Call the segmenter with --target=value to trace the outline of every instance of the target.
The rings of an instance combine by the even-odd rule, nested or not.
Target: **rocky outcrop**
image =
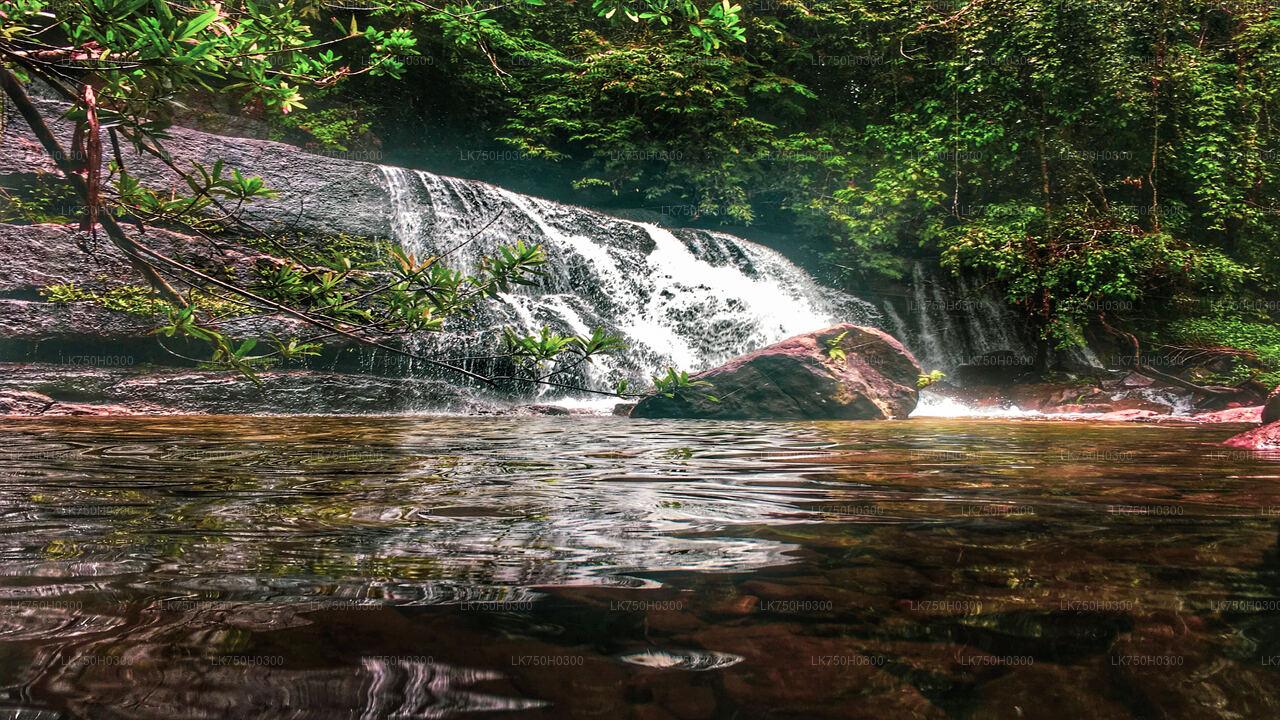
[[[73,283],[89,291],[102,291],[128,284],[146,285],[145,280],[133,270],[128,258],[99,231],[97,239],[70,226],[53,224],[17,225],[0,223],[0,243],[3,247],[6,261],[0,269],[0,296],[34,299],[41,288],[51,285]],[[212,275],[225,279],[231,277],[251,277],[259,260],[271,260],[270,256],[245,247],[225,242],[215,244],[211,241],[158,228],[149,228],[144,236],[129,226],[124,226],[127,233],[149,248]]]
[[[85,291],[100,294],[125,286],[146,287],[147,281],[133,269],[125,255],[103,237],[95,240],[69,226],[50,224],[23,225],[0,224],[0,247],[4,247],[5,262],[0,268],[0,361],[35,360],[34,348],[42,343],[48,346],[42,356],[91,354],[97,357],[112,356],[116,365],[166,359],[152,332],[165,321],[162,315],[138,314],[108,308],[95,301],[56,303],[41,299],[41,290],[52,285],[73,284]],[[212,276],[245,282],[253,278],[259,265],[281,263],[278,258],[226,241],[217,242],[160,229],[149,229],[141,241],[156,251]],[[303,337],[322,334],[309,325],[288,315],[251,315],[224,318],[219,329],[230,338]],[[328,334],[321,340],[328,348],[348,347],[354,342],[342,335]],[[180,350],[186,350],[182,341],[169,341]],[[181,290],[184,286],[176,279],[172,283]]]
[[[425,343],[442,358],[491,356],[507,327],[521,334],[537,333],[544,326],[564,335],[598,327],[622,337],[627,349],[612,356],[607,369],[584,364],[563,374],[567,384],[614,388],[620,380],[646,377],[667,364],[702,368],[839,318],[870,325],[879,314],[871,304],[818,284],[774,250],[723,234],[691,229],[673,231],[636,224],[585,209],[515,194],[489,184],[365,162],[362,153],[323,155],[276,142],[220,136],[173,126],[164,145],[181,168],[189,169],[188,159],[208,164],[219,158],[279,193],[279,199],[258,199],[242,209],[254,229],[232,228],[233,232],[287,231],[287,242],[341,249],[363,238],[392,239],[421,258],[446,255],[449,268],[466,273],[510,243],[539,244],[547,258],[535,285],[514,288],[499,302],[476,303],[473,317],[451,317],[444,332],[410,340],[413,347]],[[10,111],[0,139],[0,183],[28,183],[36,173],[55,170],[22,120]],[[186,187],[167,166],[124,145],[124,162],[145,186],[163,192]],[[63,108],[60,102],[36,99],[46,117],[56,119]],[[66,145],[72,136],[72,124],[55,120],[53,131]],[[44,355],[8,356],[13,360],[31,361],[49,358]],[[28,296],[7,295],[11,299],[35,300]],[[329,237],[339,233],[361,237]]]
[[[261,372],[256,384],[234,373],[200,370],[137,367],[115,368],[35,363],[31,364],[0,364],[4,388],[0,397],[0,414],[23,415],[88,414],[161,414],[184,413],[215,414],[406,414],[427,406],[437,412],[476,413],[491,407],[455,383],[419,378],[281,370]]]
[[[1263,406],[1247,406],[1227,409],[1215,412],[1193,415],[1186,419],[1193,422],[1208,423],[1248,423],[1257,424],[1262,422]]]
[[[1261,421],[1267,424],[1280,421],[1280,387],[1276,387],[1270,394],[1267,399],[1262,412]]]
[[[919,395],[915,384],[922,370],[912,355],[896,339],[877,329],[845,324],[791,338],[737,358],[719,367],[694,375],[692,380],[702,384],[665,394],[658,391],[642,399],[631,412],[632,418],[800,419],[870,420],[906,418],[915,407]]]
[[[1274,422],[1229,438],[1223,444],[1229,447],[1244,449],[1267,451],[1280,451],[1280,422]]]
[[[121,405],[106,405],[72,402],[60,402],[40,393],[26,391],[0,390],[0,415],[11,416],[104,416],[141,414],[142,409],[138,407],[128,407]],[[148,408],[152,412],[159,412],[160,408]]]
[[[123,351],[132,351],[131,342],[153,346],[156,341],[152,334],[155,329],[166,322],[162,315],[141,315],[107,308],[91,301],[64,303],[16,300],[0,300],[0,348],[5,343],[35,343],[53,341],[77,344],[110,342]],[[300,337],[320,333],[307,323],[288,317],[262,315],[227,318],[220,323],[219,330],[229,338]],[[322,343],[332,346],[354,343],[344,336],[337,335],[323,338]]]
[[[226,137],[175,126],[166,131],[165,149],[188,171],[188,159],[210,167],[220,158],[228,169],[238,168],[246,175],[262,176],[267,187],[278,191],[279,199],[259,199],[243,207],[244,219],[264,231],[291,230],[320,234],[391,235],[391,221],[387,209],[386,181],[377,166],[351,154],[326,155],[309,153],[283,143],[243,138]],[[57,173],[57,169],[17,111],[7,105],[0,140],[0,175],[34,176],[39,173]],[[150,189],[187,191],[186,186],[170,168],[152,155],[136,153],[126,142],[121,147],[129,171]],[[65,148],[72,136],[73,124],[61,118],[66,103],[34,95],[33,100]],[[104,170],[112,155],[104,152]]]
[[[91,302],[56,303],[39,301],[0,300],[0,336],[6,343],[32,343],[52,340],[117,342],[145,337],[158,325],[158,317],[134,314],[106,308]]]
[[[55,403],[52,399],[42,394],[28,391],[0,390],[0,414],[7,415],[40,415]]]
[[[1174,409],[1167,404],[1146,400],[1139,398],[1123,397],[1116,399],[1097,400],[1086,403],[1073,403],[1045,406],[1038,408],[1043,412],[1050,414],[1075,413],[1140,413],[1154,415],[1171,415]]]

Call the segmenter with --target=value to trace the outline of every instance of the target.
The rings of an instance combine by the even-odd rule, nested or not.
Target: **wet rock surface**
[[[39,393],[27,391],[0,390],[0,415],[21,416],[41,416],[45,417],[64,416],[108,416],[140,414],[143,410],[141,405],[130,407],[122,405],[108,405],[73,402],[60,402]],[[160,408],[148,407],[147,411],[158,412]]]
[[[0,361],[54,361],[72,365],[85,362],[114,365],[131,365],[149,362],[180,366],[193,364],[179,356],[207,355],[207,348],[180,338],[170,340],[162,347],[154,332],[168,321],[164,315],[108,308],[94,299],[51,303],[40,291],[53,285],[73,285],[85,292],[102,294],[126,286],[145,288],[148,282],[129,264],[127,257],[102,235],[95,239],[68,226],[49,224],[23,225],[0,224],[0,243],[12,260],[0,268]],[[252,279],[261,263],[276,264],[280,259],[224,240],[218,243],[153,227],[143,237],[129,227],[126,231],[156,251],[215,277]],[[304,337],[317,334],[315,327],[284,313],[223,317],[218,329],[231,339],[282,337]],[[352,347],[356,343],[344,335],[328,333],[319,340],[327,350]],[[174,279],[174,286],[183,291],[186,286]]]
[[[0,270],[0,296],[35,298],[41,288],[49,285],[74,283],[86,290],[102,291],[128,284],[145,285],[145,279],[134,270],[127,257],[100,230],[96,238],[73,227],[53,224],[16,225],[0,223],[0,241],[5,249],[6,263]],[[153,227],[143,235],[127,224],[123,229],[127,235],[161,254],[208,273],[222,277],[251,277],[258,261],[270,258],[265,254],[225,240],[215,243],[209,240]]]
[[[1250,423],[1257,424],[1263,422],[1263,408],[1259,406],[1249,406],[1228,409],[1210,413],[1204,413],[1191,416],[1187,419],[1194,422],[1215,423]]]
[[[1034,370],[1033,358],[1025,354],[1010,350],[991,351],[980,356],[973,362],[956,367],[949,375],[952,382],[965,386],[971,385],[1005,387],[1013,385],[1030,374]]]
[[[1130,373],[1119,379],[1083,379],[1068,381],[1015,383],[1004,385],[977,385],[961,386],[948,379],[930,386],[929,392],[949,398],[973,409],[1016,409],[1040,413],[1062,420],[1086,419],[1100,421],[1179,421],[1209,423],[1259,423],[1264,409],[1248,389],[1242,389],[1237,398],[1221,397],[1209,404],[1217,410],[1202,409],[1199,404],[1205,401],[1204,396],[1189,389],[1172,385],[1135,373]]]
[[[235,373],[189,369],[144,367],[111,368],[50,364],[0,364],[0,386],[5,394],[0,396],[0,413],[15,415],[100,414],[315,414],[388,414],[413,412],[423,407],[438,408],[440,412],[478,413],[491,407],[454,384],[422,378],[378,376],[310,371],[266,371],[258,374],[259,385]]]
[[[386,208],[386,190],[375,164],[309,153],[284,143],[246,138],[226,137],[180,127],[169,128],[165,148],[174,158],[199,162],[208,167],[223,159],[227,168],[240,168],[248,175],[262,175],[271,188],[281,191],[279,199],[259,199],[243,208],[245,219],[265,231],[295,230],[323,234],[390,235],[391,227]],[[34,175],[41,172],[56,173],[57,169],[21,117],[8,105],[0,143],[6,150],[0,158],[0,175]],[[168,187],[183,182],[160,160],[125,147],[125,160],[134,176],[150,187]],[[65,143],[72,135],[72,123],[60,117],[66,104],[37,94],[32,99],[49,123],[55,135]],[[110,153],[104,153],[104,176]]]
[[[150,355],[160,350],[155,335],[156,329],[169,323],[162,315],[138,314],[107,308],[93,301],[63,303],[0,299],[0,359],[13,359],[37,343],[57,342],[66,347],[66,355],[76,354],[74,348],[111,349],[118,353],[135,353],[143,349]],[[220,331],[229,338],[303,337],[317,333],[312,325],[287,316],[262,315],[225,318],[219,325]],[[334,335],[317,341],[328,347],[352,346],[356,342],[342,335]],[[180,339],[169,343],[182,348],[184,342]]]
[[[1223,444],[1229,447],[1251,450],[1274,451],[1280,451],[1280,422],[1273,422],[1229,438]]]

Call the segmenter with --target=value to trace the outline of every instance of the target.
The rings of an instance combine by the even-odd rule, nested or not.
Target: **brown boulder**
[[[630,414],[635,418],[789,419],[869,420],[906,418],[914,409],[918,399],[917,380],[922,371],[914,357],[900,342],[879,329],[844,324],[794,337],[734,359],[717,368],[694,375],[692,379],[707,384],[674,390],[669,395],[657,392],[642,398]]]
[[[1270,394],[1267,399],[1262,411],[1261,422],[1267,424],[1280,421],[1280,387],[1276,387]]]

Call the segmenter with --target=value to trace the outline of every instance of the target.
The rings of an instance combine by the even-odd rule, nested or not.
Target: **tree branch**
[[[7,67],[0,66],[0,83],[43,147],[72,185],[83,202],[90,205],[90,190],[85,180],[76,173],[65,152],[31,101],[20,82]],[[129,257],[131,265],[167,300],[184,308],[187,304],[184,298],[150,266],[138,256],[137,252],[141,246],[127,236],[109,213],[101,213],[100,223],[113,243]]]

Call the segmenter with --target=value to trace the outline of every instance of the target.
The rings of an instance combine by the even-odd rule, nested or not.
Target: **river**
[[[1275,717],[1280,675],[1280,466],[1274,459],[1215,446],[1241,427],[926,418],[882,423],[646,421],[601,417],[195,417],[0,419],[0,716],[26,720],[66,718],[1027,718]]]

